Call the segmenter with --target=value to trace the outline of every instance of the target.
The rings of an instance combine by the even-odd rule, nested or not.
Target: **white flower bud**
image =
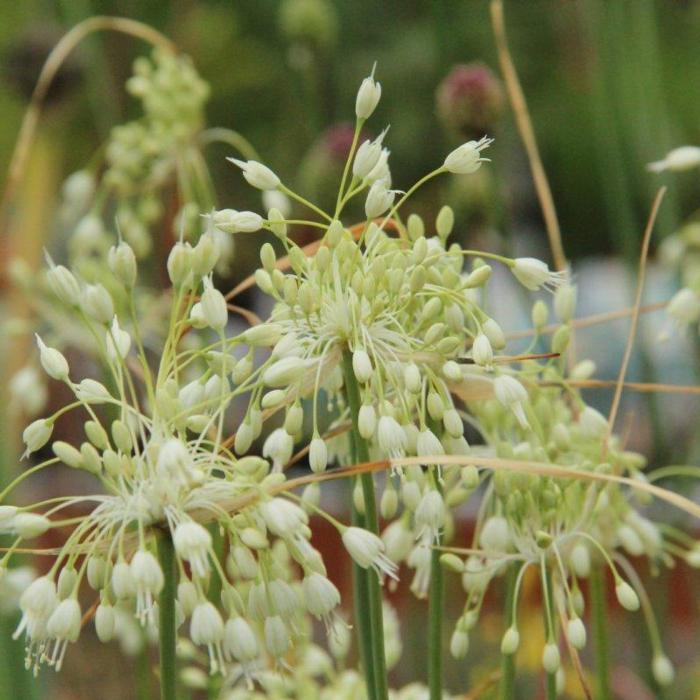
[[[378,138],[373,141],[366,140],[358,147],[353,164],[353,174],[360,179],[365,179],[377,164],[382,154],[382,141],[386,132],[382,132]]]
[[[185,615],[190,617],[199,600],[199,595],[195,585],[191,580],[187,579],[179,582],[177,589],[177,599]]]
[[[505,632],[501,642],[501,653],[505,655],[511,655],[515,653],[519,647],[520,637],[519,633],[516,627],[512,626]]]
[[[258,231],[263,227],[264,221],[260,215],[251,211],[239,211],[231,209],[216,210],[212,215],[212,219],[214,226],[222,232],[231,234],[236,233],[252,233]]]
[[[551,642],[545,645],[542,656],[542,665],[545,671],[550,674],[556,673],[559,669],[561,662],[560,653],[558,647],[555,643]]]
[[[100,556],[92,556],[88,559],[87,566],[87,577],[88,583],[95,591],[100,590],[105,586],[106,582],[107,565],[105,559]]]
[[[579,424],[582,434],[591,439],[597,439],[602,437],[608,431],[608,421],[603,415],[596,410],[587,406],[581,412],[579,419]]]
[[[290,645],[290,635],[281,617],[276,615],[271,617],[266,617],[264,625],[265,642],[268,650],[273,657],[280,658],[286,654]]]
[[[289,218],[293,210],[291,199],[285,193],[278,190],[267,190],[262,192],[261,198],[265,209],[269,211],[275,209],[282,219]],[[273,231],[278,238],[282,239],[286,238],[286,227],[284,234],[276,233]],[[268,219],[272,218],[268,216]]]
[[[252,347],[272,347],[279,341],[282,335],[282,328],[278,325],[271,323],[266,323],[250,328],[242,334],[242,341]]]
[[[23,441],[26,446],[26,450],[25,454],[28,455],[38,450],[46,444],[52,435],[53,427],[53,423],[45,419],[37,419],[27,426],[24,430],[22,435]]]
[[[116,315],[114,316],[110,329],[106,331],[106,351],[109,358],[114,362],[119,358],[125,359],[128,354],[131,346],[131,337],[128,332],[120,328]]]
[[[256,635],[247,621],[239,616],[228,620],[225,625],[224,640],[224,652],[229,658],[233,658],[243,664],[249,663],[255,660],[258,656],[259,652]]]
[[[463,436],[464,430],[464,425],[461,417],[458,411],[453,408],[448,408],[443,415],[443,423],[445,430],[451,438],[459,438]]]
[[[485,137],[478,141],[470,141],[463,144],[455,149],[446,156],[443,167],[451,173],[460,174],[470,174],[476,172],[484,161],[488,160],[481,157],[481,151],[488,147],[494,140]]]
[[[114,594],[120,600],[132,598],[135,593],[135,585],[132,572],[129,564],[122,560],[116,563],[112,570],[111,583]]]
[[[79,383],[75,389],[76,396],[80,400],[87,403],[93,403],[95,404],[108,402],[113,399],[111,395],[104,385],[97,381],[89,378],[85,378]]]
[[[654,678],[660,686],[665,687],[673,683],[675,676],[675,670],[670,660],[663,653],[659,652],[654,657],[652,664],[652,670]]]
[[[469,649],[469,636],[467,632],[462,630],[457,627],[452,634],[450,642],[450,652],[454,659],[460,660],[465,658]]]
[[[424,494],[415,511],[415,524],[417,529],[420,534],[427,532],[432,539],[436,538],[444,526],[446,521],[446,508],[441,494],[436,490],[431,489]]]
[[[315,436],[310,443],[309,458],[309,464],[313,473],[319,473],[325,471],[328,460],[328,450],[325,441],[318,436]]]
[[[99,283],[87,285],[83,293],[81,303],[83,309],[87,314],[100,323],[105,324],[110,323],[114,316],[114,305],[111,296],[105,287]]]
[[[255,437],[253,429],[250,423],[244,422],[239,427],[236,433],[234,441],[234,450],[239,455],[245,454],[250,448]]]
[[[559,320],[563,323],[568,323],[573,317],[575,311],[577,298],[577,288],[575,285],[565,284],[556,290],[554,297],[554,306],[555,312]]]
[[[373,219],[382,215],[392,206],[395,196],[395,191],[387,189],[385,182],[381,179],[373,183],[368,192],[365,204],[365,213],[368,219]]]
[[[381,84],[375,81],[373,76],[374,68],[372,74],[362,81],[356,97],[355,113],[358,119],[365,120],[373,113],[381,97]]]
[[[373,405],[369,404],[364,404],[359,408],[358,419],[358,430],[362,438],[366,440],[369,440],[373,438],[377,425],[377,421],[376,412]]]
[[[504,348],[506,344],[506,340],[505,335],[497,322],[492,319],[489,319],[482,324],[482,331],[488,338],[494,350],[500,350]]]
[[[134,251],[128,243],[121,241],[116,246],[112,246],[108,253],[108,265],[113,274],[128,288],[134,287],[137,276],[137,265]]]
[[[578,543],[572,549],[569,559],[571,566],[576,576],[580,578],[586,578],[590,575],[591,565],[590,552],[588,546],[584,543]]]
[[[69,376],[69,366],[67,361],[61,352],[53,348],[46,346],[38,334],[35,335],[40,354],[40,362],[45,372],[54,379],[61,381],[67,381]]]
[[[682,171],[694,168],[700,165],[700,147],[694,146],[680,146],[670,151],[662,160],[647,164],[647,169],[652,172],[658,173],[666,171]]]
[[[474,339],[472,349],[472,356],[476,364],[485,367],[491,367],[493,362],[493,349],[489,340],[486,334],[482,332],[479,332]]]
[[[415,363],[409,363],[404,368],[403,372],[406,389],[413,393],[420,393],[422,386],[422,378],[419,369]]]
[[[47,273],[47,280],[52,291],[62,302],[70,306],[75,306],[79,303],[81,294],[79,283],[71,272],[65,267],[61,265],[56,266],[49,260],[50,269]]]
[[[373,371],[372,363],[368,354],[364,349],[356,349],[353,353],[352,361],[354,374],[358,382],[365,383],[372,377]]]
[[[66,466],[79,469],[84,467],[83,458],[79,450],[77,450],[74,446],[62,441],[55,441],[52,445],[52,450],[55,456],[59,458]]]
[[[216,330],[222,330],[226,325],[228,318],[228,313],[226,301],[221,292],[214,287],[210,278],[203,278],[204,291],[201,296],[200,301],[202,317],[206,321],[207,325]]]
[[[191,280],[193,275],[192,258],[192,249],[190,245],[186,243],[176,243],[170,251],[167,262],[167,268],[170,280],[175,287],[179,287]]]
[[[203,277],[210,274],[216,265],[221,255],[221,250],[218,239],[213,231],[209,230],[200,236],[199,240],[192,250],[191,259],[192,270],[194,275],[198,277]]]
[[[95,614],[95,628],[97,636],[101,642],[106,643],[112,640],[114,636],[116,625],[116,620],[113,607],[107,604],[101,603],[97,608]]]
[[[250,185],[256,188],[264,191],[277,190],[281,184],[278,176],[268,167],[254,160],[244,161],[233,158],[226,159],[238,166],[242,171],[243,176]]]
[[[46,517],[42,515],[33,513],[18,513],[13,520],[13,528],[17,535],[23,539],[29,539],[40,536],[50,529],[51,525],[51,521]]]
[[[577,650],[581,650],[585,647],[587,638],[585,626],[580,618],[576,617],[568,621],[566,631],[567,637],[572,646]]]
[[[487,551],[496,552],[506,552],[510,548],[512,539],[509,526],[507,520],[501,516],[492,516],[485,521],[479,537],[479,541],[482,548]]]
[[[512,376],[506,374],[497,376],[494,382],[494,393],[499,402],[506,407],[512,410],[521,426],[525,429],[528,425],[523,406],[528,400],[528,396],[527,392],[521,383]]]
[[[440,441],[434,433],[427,428],[419,433],[416,444],[416,451],[418,456],[424,457],[441,455],[445,454],[444,448]]]
[[[628,583],[621,579],[617,582],[615,590],[618,601],[622,607],[629,611],[634,612],[638,610],[640,606],[639,598],[633,588]]]
[[[309,363],[305,359],[294,356],[280,359],[267,368],[263,374],[263,381],[266,385],[274,387],[284,387],[289,385],[300,379],[303,375]]]
[[[683,325],[687,325],[697,322],[700,318],[700,295],[694,291],[688,288],[683,288],[674,295],[667,306],[667,312],[672,319]]]

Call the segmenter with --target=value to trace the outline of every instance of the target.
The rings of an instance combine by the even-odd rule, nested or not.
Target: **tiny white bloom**
[[[238,166],[242,171],[244,177],[251,186],[264,191],[277,190],[281,184],[278,176],[268,167],[254,160],[244,161],[233,158],[226,159]]]
[[[647,164],[647,169],[652,172],[660,173],[668,170],[673,171],[682,171],[694,168],[700,165],[700,147],[694,146],[681,146],[670,151],[662,160]]]
[[[443,167],[450,172],[457,174],[470,174],[479,169],[481,163],[489,160],[481,157],[481,152],[485,149],[490,146],[493,141],[491,138],[484,137],[477,141],[470,141],[463,144],[452,151],[448,155],[445,159]]]
[[[374,80],[374,67],[372,74],[363,80],[357,93],[355,110],[357,118],[363,120],[369,118],[374,111],[381,97],[381,84]]]

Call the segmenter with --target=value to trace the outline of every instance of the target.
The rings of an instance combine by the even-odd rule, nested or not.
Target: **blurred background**
[[[366,131],[373,137],[387,124],[394,188],[405,189],[440,162],[458,143],[487,134],[497,139],[489,154],[494,163],[474,177],[439,180],[422,190],[411,207],[430,221],[444,202],[453,205],[457,215],[456,235],[474,247],[549,258],[546,238],[527,163],[501,81],[486,0],[420,2],[416,0],[239,0],[235,3],[182,0],[29,0],[0,4],[0,163],[7,166],[36,77],[51,48],[70,27],[95,14],[124,16],[143,21],[167,35],[189,56],[212,92],[206,107],[207,125],[229,127],[247,136],[266,162],[299,192],[322,205],[333,199],[351,138],[355,92],[376,61],[383,98]],[[691,0],[513,0],[505,3],[511,51],[522,82],[559,215],[566,250],[579,283],[579,316],[621,309],[632,302],[642,230],[656,189],[663,183],[670,187],[660,214],[653,248],[698,210],[699,172],[661,176],[649,174],[644,166],[678,144],[700,144],[700,2]],[[139,104],[123,90],[135,57],[149,52],[141,42],[119,34],[104,34],[88,38],[64,65],[47,99],[28,169],[19,189],[9,239],[0,242],[0,251],[22,257],[33,268],[40,266],[42,246],[63,234],[55,218],[61,184],[68,175],[88,164],[116,125],[139,116]],[[631,395],[623,403],[623,417],[633,417],[630,445],[648,455],[653,465],[699,461],[696,397]],[[667,602],[676,622],[668,654],[684,663],[680,685],[667,697],[690,698],[700,685],[697,653],[697,580],[674,571],[658,578],[657,610]],[[657,339],[668,323],[659,313],[644,321],[628,378],[646,382],[697,383],[696,338]],[[133,697],[131,664],[103,645],[93,644],[89,666],[72,654],[62,674],[43,673],[48,698],[90,698],[105,678],[104,697]],[[623,320],[579,333],[577,354],[596,360],[599,379],[615,378],[629,325]],[[220,206],[261,210],[258,198],[224,160],[230,150],[214,145],[206,153]],[[643,685],[649,650],[637,634],[618,658],[634,671],[616,670],[621,698],[658,697]],[[530,308],[505,277],[495,281],[505,309],[496,316],[509,331],[528,327]],[[410,631],[420,634],[423,618],[406,615],[405,658],[395,679],[422,677],[424,664]],[[467,688],[493,668],[493,655],[475,650],[467,666],[449,665],[454,688]],[[645,300],[666,301],[677,287],[676,271],[652,263]],[[227,289],[255,269],[257,246],[240,246],[230,277],[220,285]],[[489,650],[499,641],[500,625],[495,601],[493,623],[482,626]],[[17,424],[1,420],[6,455],[16,448]],[[602,411],[610,404],[609,391],[586,395]],[[18,692],[0,683],[0,697],[25,697],[28,685]],[[8,354],[5,371],[19,367],[25,358]],[[637,622],[628,620],[619,637],[629,639]],[[245,302],[254,307],[260,302],[251,294]],[[530,696],[537,696],[535,674]]]

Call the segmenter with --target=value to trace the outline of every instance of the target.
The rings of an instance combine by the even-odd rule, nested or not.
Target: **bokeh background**
[[[242,132],[284,180],[321,204],[333,197],[350,140],[356,87],[376,62],[383,98],[367,132],[374,136],[387,124],[394,186],[402,190],[440,163],[446,152],[467,138],[494,135],[493,164],[475,176],[430,184],[415,200],[414,209],[429,219],[445,201],[456,209],[458,236],[476,246],[548,258],[546,238],[527,163],[501,81],[486,0],[420,2],[416,0],[240,0],[236,2],[177,0],[26,0],[21,3],[0,2],[0,164],[8,164],[27,102],[44,59],[63,33],[83,19],[97,14],[125,16],[146,22],[172,38],[211,86],[206,121]],[[700,142],[700,3],[695,0],[512,0],[505,2],[509,38],[556,203],[564,239],[580,287],[580,316],[618,309],[631,303],[642,230],[656,189],[664,182],[669,188],[659,219],[653,248],[698,210],[699,173],[652,176],[644,167],[676,145]],[[69,59],[49,95],[26,176],[21,184],[9,239],[0,248],[39,266],[43,247],[64,234],[55,217],[62,180],[91,160],[114,126],[138,115],[138,104],[122,89],[134,58],[148,51],[140,41],[112,33],[89,38]],[[698,401],[694,397],[626,397],[622,414],[631,421],[630,444],[648,454],[653,465],[698,461]],[[59,677],[46,672],[39,685],[45,698],[134,697],[143,658],[132,663],[86,637]],[[658,611],[669,610],[669,655],[682,660],[681,683],[666,697],[691,698],[699,686],[697,579],[678,571],[662,575],[652,587]],[[657,314],[643,323],[629,377],[641,381],[697,383],[696,338],[657,339],[667,323]],[[621,666],[615,672],[620,698],[660,697],[645,686],[649,651],[638,621],[615,617]],[[600,379],[616,377],[628,325],[624,320],[580,333],[578,353],[595,359]],[[221,205],[259,209],[259,202],[225,161],[226,149],[215,145],[207,154]],[[405,658],[396,679],[423,674],[420,637],[424,618],[405,600]],[[494,656],[476,649],[466,665],[448,665],[454,687],[468,687],[495,667]],[[515,330],[528,327],[530,310],[504,279],[496,281],[504,302],[503,326]],[[652,262],[646,300],[668,299],[677,286],[675,272]],[[240,246],[230,282],[249,274],[256,265],[255,246]],[[486,649],[492,652],[500,634],[497,600],[482,629]],[[0,422],[5,455],[16,449],[17,426],[10,417]],[[28,684],[19,689],[0,679],[0,698],[32,697]],[[4,352],[6,376],[22,363],[21,350]],[[611,400],[608,391],[586,397],[604,411]],[[523,662],[536,669],[538,651]],[[245,301],[253,307],[260,302],[251,294]],[[538,692],[535,672],[531,697]]]

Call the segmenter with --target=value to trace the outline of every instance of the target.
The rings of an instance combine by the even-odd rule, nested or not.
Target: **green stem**
[[[365,671],[368,681],[368,694],[378,700],[387,700],[388,694],[383,625],[382,599],[378,574],[372,569],[362,571],[360,578],[364,578],[366,582],[366,589],[369,605],[369,615],[371,651],[365,648],[365,659],[372,659],[375,695],[370,691],[369,668],[370,664],[365,663]],[[367,442],[360,436],[358,428],[358,417],[361,404],[359,389],[352,366],[352,354],[345,350],[343,357],[343,364],[346,396],[352,417],[353,425],[351,436],[353,451],[353,457],[356,462],[369,462],[369,448]],[[360,475],[364,505],[364,517],[365,527],[374,534],[379,534],[378,518],[376,503],[374,482],[371,472]],[[356,613],[359,618],[363,609],[358,609]],[[360,644],[364,643],[361,637]]]
[[[552,587],[552,579],[550,571],[545,566],[543,558],[542,561],[542,570],[544,589],[544,606],[546,643],[557,643],[554,620],[553,594]],[[551,674],[547,672],[545,680],[545,696],[546,700],[556,700],[557,692],[556,672]]]
[[[442,688],[443,661],[442,638],[442,627],[444,600],[444,590],[443,571],[440,562],[441,551],[437,548],[433,548],[431,555],[431,573],[429,593],[429,629],[428,648],[429,652],[428,665],[428,682],[430,694],[430,700],[442,700],[443,695]],[[435,544],[439,546],[441,542],[441,537]]]
[[[608,657],[609,651],[609,645],[606,620],[606,590],[604,576],[604,571],[600,568],[595,568],[590,574],[590,594],[592,614],[593,630],[595,642],[597,696],[598,700],[610,700],[609,667]]]
[[[159,598],[159,628],[161,700],[176,700],[176,616],[175,612],[176,582],[177,575],[174,548],[170,533],[166,532],[158,540],[158,556],[164,577],[164,585]]]
[[[510,700],[514,697],[516,664],[515,663],[516,654],[503,654],[501,661],[501,679],[499,689],[499,700]],[[506,594],[504,606],[504,628],[509,629],[512,625],[514,621],[513,616],[513,604],[515,593],[516,580],[517,580],[520,567],[520,563],[512,563],[508,570],[506,580]]]

